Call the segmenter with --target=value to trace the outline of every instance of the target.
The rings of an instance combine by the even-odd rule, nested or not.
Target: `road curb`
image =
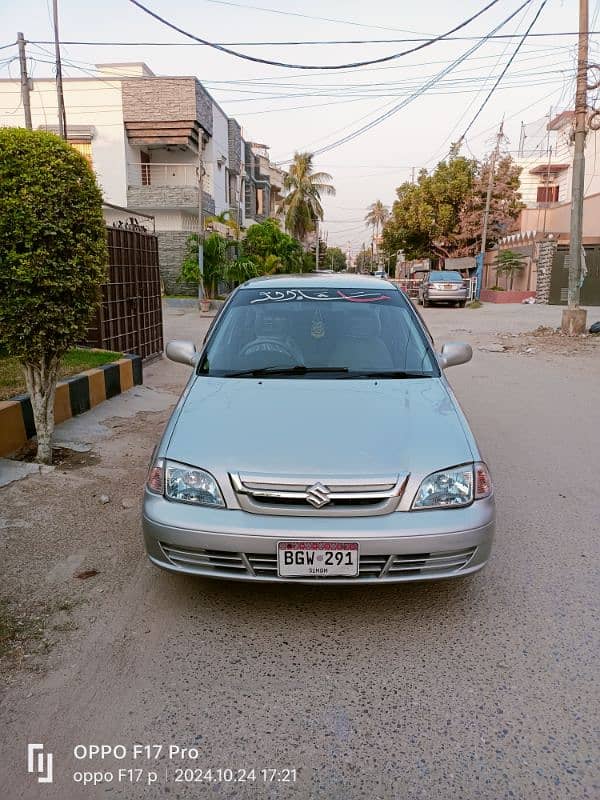
[[[126,353],[123,358],[97,368],[91,369],[59,382],[57,386],[54,407],[55,423],[58,424],[74,416],[81,414],[102,402],[143,383],[142,357]],[[30,398],[28,394],[22,394],[5,401],[0,401],[0,456],[7,456],[23,447],[29,439],[35,436],[36,432]]]

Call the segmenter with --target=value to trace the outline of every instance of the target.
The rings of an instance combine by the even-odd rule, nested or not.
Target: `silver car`
[[[298,275],[253,279],[234,291],[215,320],[200,351],[189,341],[171,341],[167,347],[168,358],[191,365],[192,373],[152,458],[143,500],[143,531],[151,562],[172,572],[254,581],[340,584],[401,582],[462,576],[479,571],[489,559],[494,531],[495,506],[490,475],[465,418],[442,371],[472,358],[469,344],[446,343],[436,355],[429,333],[407,297],[393,285],[372,277],[345,275],[317,276]]]
[[[425,275],[419,287],[418,298],[424,307],[441,302],[453,303],[458,306],[465,307],[468,297],[468,283],[464,280],[459,272],[447,270],[448,271],[431,271]]]

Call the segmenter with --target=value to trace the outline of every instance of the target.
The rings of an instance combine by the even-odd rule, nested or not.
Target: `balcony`
[[[179,210],[198,213],[199,200],[198,168],[196,163],[159,163],[129,162],[128,167],[128,177],[127,200],[128,207],[137,210]],[[214,213],[214,200],[207,190],[207,175],[203,180],[203,209],[209,213]]]

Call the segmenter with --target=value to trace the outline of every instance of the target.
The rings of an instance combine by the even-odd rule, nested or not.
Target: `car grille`
[[[409,474],[364,477],[360,478],[329,478],[318,480],[304,476],[287,477],[230,473],[230,479],[241,508],[249,513],[299,516],[373,516],[391,513],[396,510]]]
[[[161,543],[162,550],[169,561],[177,567],[194,567],[206,574],[225,577],[270,578],[277,579],[277,554],[238,553],[214,550],[181,548],[165,543]],[[420,575],[441,575],[455,572],[465,568],[477,549],[472,547],[461,550],[432,554],[428,553],[403,555],[359,555],[359,576],[353,580],[378,578],[382,581]],[[349,580],[346,578],[324,578],[314,577],[309,580]],[[280,580],[295,580],[293,577]]]

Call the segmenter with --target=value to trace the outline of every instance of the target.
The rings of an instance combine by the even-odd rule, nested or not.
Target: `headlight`
[[[199,505],[224,508],[225,504],[216,480],[207,471],[173,462],[165,461],[165,496],[172,500]]]
[[[490,496],[492,492],[492,484],[490,475],[486,465],[481,461],[474,464],[467,464],[433,473],[426,478],[420,486],[412,506],[413,509],[422,509],[456,507],[468,506],[474,499],[480,499]]]
[[[464,506],[470,504],[473,499],[473,464],[468,464],[434,473],[428,476],[421,484],[412,506],[415,509]]]

